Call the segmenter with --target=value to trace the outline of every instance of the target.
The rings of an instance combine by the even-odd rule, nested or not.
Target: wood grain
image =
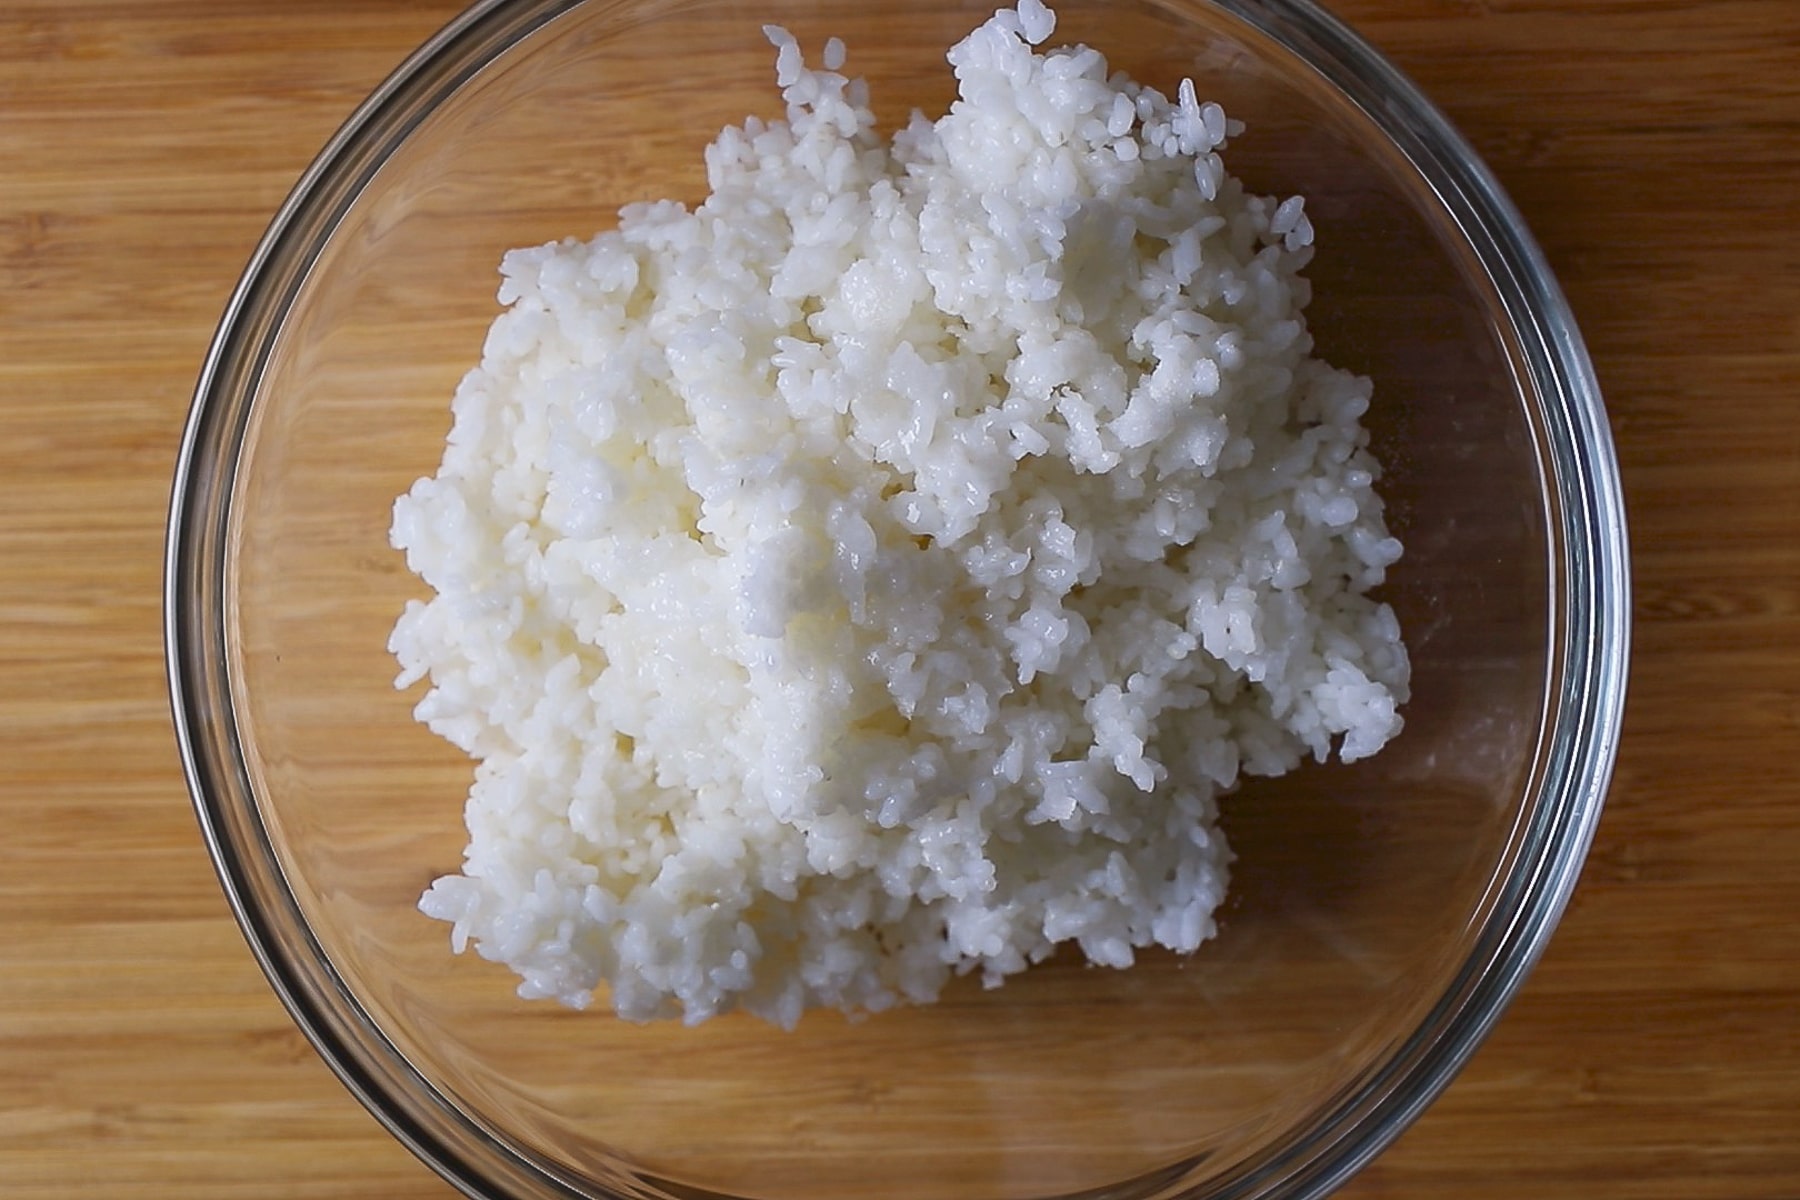
[[[1474,141],[1522,208],[1570,295],[1605,387],[1625,474],[1636,560],[1636,665],[1618,776],[1587,874],[1545,961],[1475,1062],[1409,1134],[1342,1192],[1352,1200],[1545,1196],[1791,1199],[1800,1189],[1800,567],[1800,240],[1800,35],[1788,0],[1336,0],[1333,7],[1413,75]],[[0,910],[0,1191],[4,1196],[446,1198],[452,1192],[389,1138],[317,1061],[270,994],[227,913],[191,818],[165,709],[158,611],[162,521],[178,432],[207,338],[254,240],[301,168],[359,98],[457,7],[442,0],[308,0],[279,7],[221,0],[11,0],[0,12],[0,678],[1,821]]]

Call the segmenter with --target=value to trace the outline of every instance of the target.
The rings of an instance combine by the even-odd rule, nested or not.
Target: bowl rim
[[[1297,1141],[1253,1156],[1217,1198],[1315,1200],[1334,1190],[1400,1135],[1451,1082],[1493,1028],[1541,956],[1567,905],[1591,843],[1613,770],[1624,709],[1630,641],[1628,536],[1617,459],[1595,372],[1567,301],[1517,209],[1475,151],[1413,83],[1348,26],[1311,0],[1193,0],[1240,21],[1300,59],[1389,137],[1441,202],[1492,281],[1520,342],[1524,368],[1543,398],[1539,454],[1547,466],[1545,519],[1552,554],[1548,706],[1560,715],[1539,753],[1542,792],[1497,905],[1514,919],[1487,923],[1466,962],[1412,1034]],[[308,927],[256,811],[255,791],[238,737],[225,636],[237,457],[281,320],[332,233],[383,164],[433,109],[511,48],[587,0],[478,0],[415,50],[361,103],[310,164],[268,226],[229,299],[198,377],[170,488],[163,586],[165,659],[174,731],[198,822],[232,913],[274,992],[323,1060],[392,1135],[467,1197],[595,1195],[560,1168],[485,1130],[432,1086],[361,1007]],[[620,1198],[706,1194],[656,1192],[650,1179],[618,1175],[596,1181]],[[1144,1179],[1161,1196],[1184,1196],[1178,1177],[1163,1169]]]

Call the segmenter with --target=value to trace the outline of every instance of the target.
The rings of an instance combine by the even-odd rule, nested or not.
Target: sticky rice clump
[[[1402,551],[1385,526],[1364,427],[1370,383],[1315,359],[1304,319],[1312,230],[1301,200],[1250,196],[1218,157],[1237,127],[1185,82],[1174,99],[1110,71],[1093,48],[1042,50],[1055,18],[1034,0],[986,21],[949,52],[960,95],[947,114],[883,137],[835,39],[813,69],[788,33],[769,27],[787,119],[725,129],[705,152],[710,195],[694,210],[669,201],[632,205],[600,236],[510,252],[482,363],[461,382],[441,468],[396,502],[392,539],[433,594],[408,606],[391,637],[403,687],[430,680],[416,716],[477,760],[462,872],[437,880],[419,906],[522,979],[520,995],[693,1022],[738,1009],[790,1027],[812,1006],[864,1012],[933,1000],[958,973],[996,983],[1072,942],[1095,964],[1125,968],[1147,946],[1191,952],[1213,935],[1232,857],[1217,825],[1219,796],[1248,775],[1276,776],[1311,758],[1370,756],[1399,731],[1410,671],[1393,611],[1369,595]]]

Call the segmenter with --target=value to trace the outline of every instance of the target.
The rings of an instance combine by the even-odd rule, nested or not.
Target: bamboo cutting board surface
[[[1557,270],[1587,337],[1614,420],[1633,525],[1636,641],[1631,700],[1615,786],[1582,885],[1544,962],[1473,1064],[1416,1126],[1341,1193],[1350,1200],[1800,1196],[1800,669],[1800,242],[1800,21],[1790,0],[1336,0],[1332,7],[1396,60],[1455,119],[1507,185]],[[446,0],[306,0],[280,5],[223,0],[9,0],[0,14],[0,679],[0,1197],[443,1199],[453,1192],[389,1138],[318,1062],[258,974],[220,895],[190,812],[166,714],[159,627],[162,522],[178,433],[205,345],[245,257],[297,174],[356,102],[457,7]]]

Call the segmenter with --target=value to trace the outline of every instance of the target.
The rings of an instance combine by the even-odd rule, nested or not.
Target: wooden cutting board
[[[1583,884],[1543,964],[1475,1062],[1408,1135],[1342,1192],[1351,1200],[1800,1197],[1800,540],[1800,14],[1791,0],[1335,0],[1333,7],[1422,83],[1490,161],[1538,234],[1581,320],[1613,415],[1629,500],[1636,569],[1636,662],[1616,785]],[[299,171],[363,94],[458,7],[449,0],[11,0],[0,7],[0,788],[0,1196],[38,1198],[449,1197],[453,1192],[389,1138],[319,1063],[273,999],[231,920],[191,818],[165,706],[159,620],[162,521],[178,432],[207,339],[251,246]]]

